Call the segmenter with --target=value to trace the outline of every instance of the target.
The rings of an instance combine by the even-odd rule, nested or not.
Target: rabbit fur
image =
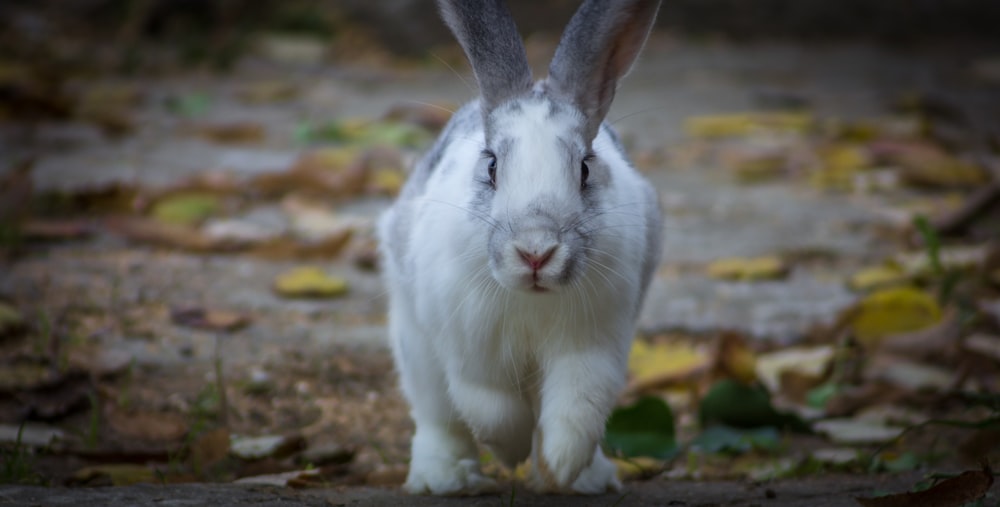
[[[483,95],[456,112],[433,146],[416,165],[395,203],[380,217],[378,232],[389,299],[389,335],[400,382],[416,426],[409,473],[404,488],[414,494],[476,494],[496,490],[496,482],[480,472],[477,442],[485,444],[502,464],[511,468],[530,457],[533,464],[529,484],[538,491],[597,494],[621,488],[614,465],[600,450],[605,422],[625,382],[627,360],[637,316],[660,255],[661,217],[656,193],[649,183],[631,166],[615,133],[604,121],[618,82],[631,66],[649,33],[659,2],[646,0],[586,0],[568,24],[549,69],[549,77],[533,84],[524,49],[513,20],[501,0],[439,0],[442,15],[468,56]]]

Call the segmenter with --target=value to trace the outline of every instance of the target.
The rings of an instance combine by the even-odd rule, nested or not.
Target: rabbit
[[[638,314],[661,253],[661,213],[656,191],[630,164],[613,129],[604,121],[620,78],[629,70],[646,41],[659,6],[659,0],[585,0],[571,19],[551,61],[548,78],[533,83],[522,40],[503,0],[438,0],[441,14],[468,56],[482,96],[457,110],[430,149],[416,164],[395,201],[378,220],[377,230],[388,297],[388,332],[400,383],[415,425],[410,466],[404,489],[411,494],[470,495],[496,491],[497,482],[480,471],[478,443],[484,444],[501,464],[510,468],[531,457],[530,487],[539,492],[597,494],[621,489],[614,465],[600,448],[607,419],[625,383],[627,360]]]

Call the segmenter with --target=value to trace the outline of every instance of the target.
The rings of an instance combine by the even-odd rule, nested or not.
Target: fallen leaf
[[[767,256],[752,258],[727,258],[714,261],[709,264],[706,269],[708,276],[718,279],[744,281],[753,281],[777,279],[786,275],[788,268],[781,259],[775,256]]]
[[[344,279],[327,275],[323,270],[315,267],[301,267],[285,273],[277,277],[274,284],[275,291],[282,296],[292,298],[329,298],[341,296],[348,292],[348,284]]]
[[[864,298],[859,304],[857,311],[851,320],[852,331],[857,340],[867,347],[872,347],[887,336],[900,333],[921,330],[938,323],[942,317],[942,310],[934,298],[925,292],[911,287],[898,287],[876,291]]]
[[[757,356],[741,333],[726,332],[721,335],[712,366],[712,373],[718,377],[734,379],[745,384],[751,384],[757,380],[756,367]]]
[[[906,271],[897,265],[893,264],[885,264],[883,265],[864,268],[853,274],[848,281],[848,285],[852,290],[864,292],[901,285],[909,282],[910,278]]]
[[[265,140],[266,134],[264,126],[258,123],[250,122],[233,122],[229,123],[206,124],[182,127],[182,133],[198,137],[214,143],[230,145],[237,144],[257,144]]]
[[[405,122],[418,125],[430,131],[435,132],[441,130],[451,117],[458,105],[451,103],[442,103],[438,104],[432,103],[400,102],[390,107],[382,119],[397,122]]]
[[[149,467],[143,465],[127,464],[109,464],[86,467],[76,471],[70,479],[73,483],[91,486],[103,485],[124,486],[135,484],[158,482],[154,471]]]
[[[255,245],[249,250],[250,254],[261,258],[273,260],[287,259],[302,260],[328,261],[337,257],[350,241],[354,231],[346,229],[339,233],[316,241],[304,241],[286,237],[275,238]]]
[[[938,188],[971,188],[988,182],[988,175],[983,168],[957,158],[938,147],[927,143],[883,142],[871,145],[877,161],[898,167],[904,180],[915,186]]]
[[[180,225],[194,225],[203,221],[220,210],[221,204],[219,197],[213,194],[205,193],[178,193],[165,196],[154,203],[150,211],[150,216],[161,222]]]
[[[716,423],[739,428],[751,428],[769,426],[791,429],[797,431],[808,431],[808,426],[795,415],[778,411],[772,406],[770,394],[761,386],[750,386],[731,379],[723,379],[712,386],[700,402],[698,412],[699,421],[703,428]]]
[[[756,362],[756,375],[771,393],[781,392],[781,374],[790,371],[819,379],[823,377],[831,364],[835,354],[834,346],[822,345],[813,347],[793,347],[758,355]]]
[[[867,419],[841,418],[843,419],[828,419],[814,423],[813,427],[817,432],[827,435],[834,443],[852,445],[884,443],[893,440],[903,433],[904,428],[888,425],[879,421]]]
[[[789,132],[802,133],[812,127],[813,121],[811,115],[804,113],[761,113],[745,113],[706,115],[686,118],[684,122],[685,131],[691,136],[706,138],[716,138],[736,136],[743,136],[763,132]]]
[[[950,370],[933,365],[915,362],[896,356],[885,354],[877,354],[867,367],[865,375],[866,379],[886,382],[910,391],[919,391],[928,390],[940,392],[948,390],[954,381],[955,373]]]
[[[632,405],[616,409],[611,415],[606,425],[605,444],[617,454],[628,457],[637,456],[646,456],[661,459],[669,459],[678,452],[675,436],[673,411],[663,400],[656,397],[643,397]]]
[[[243,460],[256,460],[271,457],[280,459],[288,456],[306,447],[306,440],[300,435],[269,435],[254,437],[249,437],[237,435],[231,435],[230,448],[230,454]]]
[[[689,343],[680,340],[674,341],[649,343],[643,340],[635,340],[629,355],[628,370],[632,377],[631,384],[635,386],[650,385],[654,383],[658,385],[665,385],[664,379],[687,379],[692,372],[705,369],[709,364],[710,359],[708,354],[704,349],[695,347]]]
[[[962,348],[966,351],[990,358],[996,361],[1000,361],[1000,336],[981,333],[975,333],[965,338],[962,342]]]
[[[739,454],[754,450],[775,451],[780,446],[781,436],[777,428],[769,426],[748,429],[744,428],[735,428],[724,425],[713,425],[705,429],[690,442],[691,448],[703,453],[724,453]]]
[[[224,428],[217,428],[202,434],[194,441],[190,448],[189,461],[197,468],[210,466],[221,461],[228,455],[230,448],[230,433],[228,429]]]
[[[299,87],[293,83],[286,81],[263,81],[245,85],[236,92],[237,97],[245,103],[257,105],[262,104],[286,101],[295,98],[300,92]]]
[[[193,328],[213,331],[232,332],[245,328],[252,320],[249,315],[236,312],[214,309],[207,309],[203,307],[188,307],[186,308],[175,308],[171,310],[171,320],[177,324]]]
[[[372,172],[371,179],[367,189],[372,193],[393,196],[397,195],[405,182],[406,176],[400,169],[377,169]]]
[[[959,507],[983,497],[989,490],[994,481],[993,473],[989,466],[984,465],[982,470],[964,472],[958,476],[947,479],[924,491],[903,493],[878,497],[867,498],[855,497],[856,501],[864,507]]]
[[[810,458],[821,463],[837,466],[844,466],[859,461],[861,452],[859,450],[851,448],[825,448],[813,450],[810,454]]]
[[[641,480],[651,478],[657,475],[664,470],[666,463],[662,460],[657,459],[645,456],[634,456],[636,457],[624,458],[610,457],[611,461],[616,465],[618,479],[624,481]]]
[[[167,412],[151,412],[134,410],[130,411],[112,407],[108,412],[105,419],[115,433],[126,438],[149,442],[179,442],[188,430],[188,425],[184,416]]]
[[[132,241],[197,252],[233,252],[248,248],[246,242],[233,240],[225,238],[212,238],[205,235],[195,228],[185,225],[171,224],[149,219],[116,217],[106,222],[108,228]]]
[[[352,448],[337,444],[331,444],[310,445],[295,458],[297,463],[319,466],[350,463],[356,455],[356,450]]]

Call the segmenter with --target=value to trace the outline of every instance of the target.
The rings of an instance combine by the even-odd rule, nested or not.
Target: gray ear
[[[549,68],[548,88],[556,95],[575,104],[588,117],[587,131],[588,139],[593,139],[613,100],[618,80],[628,72],[642,48],[650,31],[660,4],[660,0],[585,0],[567,26]]]
[[[483,96],[484,116],[504,101],[528,91],[532,85],[531,73],[522,40],[512,17],[502,0],[438,0],[443,19],[452,31],[463,48],[472,66]]]

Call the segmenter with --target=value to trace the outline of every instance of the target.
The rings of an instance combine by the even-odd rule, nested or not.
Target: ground
[[[162,459],[178,467],[166,474],[178,479],[220,481],[191,485],[140,485],[78,489],[0,486],[0,505],[204,505],[346,505],[551,504],[555,499],[520,492],[470,500],[404,498],[397,487],[405,470],[411,428],[385,343],[383,285],[369,261],[372,221],[391,200],[391,192],[363,191],[331,198],[333,229],[348,223],[354,234],[344,252],[332,256],[236,254],[148,244],[110,219],[87,219],[87,238],[21,245],[3,260],[0,295],[32,321],[31,338],[0,343],[26,357],[60,357],[71,365],[46,381],[6,380],[0,404],[7,425],[30,419],[43,430],[57,428],[71,443],[62,450],[33,457],[41,475],[60,484],[118,484],[113,474],[80,474],[89,465]],[[829,326],[860,297],[843,284],[848,275],[899,250],[903,190],[893,193],[835,192],[807,184],[795,174],[748,184],[704,158],[704,141],[693,140],[683,121],[692,116],[772,108],[772,101],[805,101],[812,116],[843,121],[883,117],[908,93],[933,92],[952,96],[973,117],[992,114],[1000,89],[968,77],[969,66],[991,54],[978,47],[885,48],[868,45],[727,44],[682,42],[657,35],[621,88],[609,117],[661,194],[666,221],[664,257],[640,320],[640,335],[681,334],[694,341],[730,329],[763,349],[804,342],[817,327]],[[175,73],[161,78],[116,78],[72,84],[126,88],[142,97],[128,107],[132,123],[127,136],[107,136],[100,122],[43,120],[5,126],[0,133],[1,171],[33,159],[31,179],[35,194],[67,195],[132,186],[148,199],[203,174],[228,174],[238,182],[283,171],[325,140],[302,141],[300,126],[344,118],[379,118],[397,105],[459,104],[474,95],[468,81],[442,64],[411,66],[313,65],[255,58],[226,74]],[[855,505],[852,497],[910,490],[923,476],[919,473],[828,475],[777,480],[654,478],[630,481],[624,494],[558,500],[578,505]],[[337,477],[302,490],[221,484],[236,478],[286,470],[289,464],[275,455],[258,462],[234,464],[230,458],[204,459],[210,471],[170,453],[182,443],[191,452],[213,453],[202,432],[221,420],[230,435],[294,435],[296,460],[304,449],[329,451],[324,457],[299,460]],[[349,295],[332,299],[292,299],[273,290],[276,278],[307,263],[348,282]],[[703,267],[716,259],[767,256],[792,259],[783,278],[737,284],[706,275]],[[249,222],[264,228],[301,203],[242,195],[239,203],[260,202]],[[227,142],[197,129],[206,123],[256,125],[265,133]],[[183,312],[225,311],[246,317],[246,325],[191,325]],[[287,99],[251,101],[246,94],[277,82],[295,90]],[[164,428],[136,421],[143,416],[177,422]],[[207,100],[187,113],[168,104]],[[78,348],[80,376],[69,375]]]

